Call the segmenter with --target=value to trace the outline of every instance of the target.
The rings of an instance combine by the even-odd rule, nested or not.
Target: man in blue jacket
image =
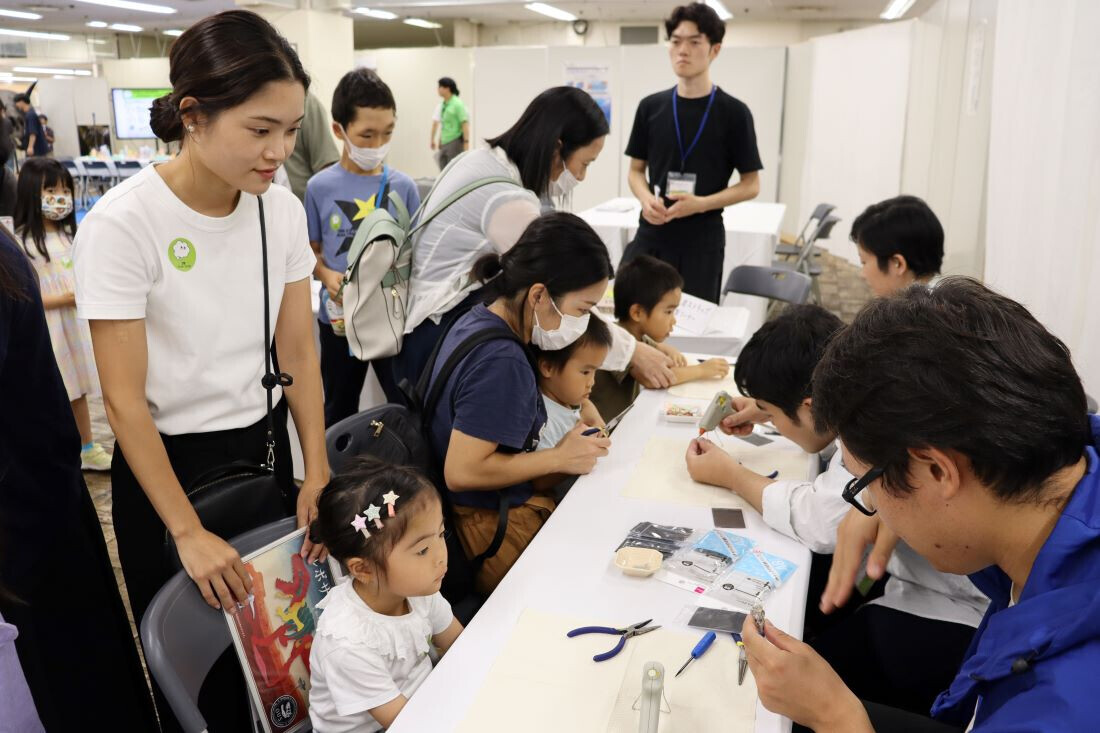
[[[932,715],[960,731],[1083,731],[1100,729],[1100,518],[1100,417],[1086,414],[1086,397],[1067,348],[1020,305],[967,278],[948,278],[932,290],[920,286],[872,303],[830,345],[813,376],[814,420],[839,432],[846,466],[856,478],[844,491],[853,508],[839,531],[856,563],[838,556],[833,563],[849,570],[835,573],[821,605],[827,610],[849,590],[866,544],[887,545],[898,536],[944,572],[966,574],[992,601],[954,681],[933,706]],[[768,624],[763,636],[749,622],[743,631],[746,648],[764,706],[820,732],[936,730],[933,720],[901,722],[904,716],[862,704],[829,666],[806,645]],[[936,654],[936,639],[929,638],[928,654]]]

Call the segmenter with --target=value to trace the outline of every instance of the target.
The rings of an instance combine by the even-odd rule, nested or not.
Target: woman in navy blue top
[[[446,384],[431,423],[432,448],[440,460],[456,516],[456,527],[466,553],[473,558],[490,547],[502,510],[508,513],[507,530],[499,550],[485,561],[476,583],[482,592],[492,591],[556,506],[552,497],[541,489],[549,489],[564,476],[588,473],[610,445],[606,438],[580,435],[586,427],[580,423],[552,450],[533,452],[546,418],[527,344],[551,351],[569,345],[585,331],[590,314],[604,294],[613,271],[605,246],[588,224],[572,214],[554,213],[535,219],[508,253],[486,255],[475,264],[474,275],[485,284],[485,301],[458,319],[445,337],[435,364],[433,379],[449,355],[471,335],[490,328],[500,331],[502,337],[479,345],[460,362]]]

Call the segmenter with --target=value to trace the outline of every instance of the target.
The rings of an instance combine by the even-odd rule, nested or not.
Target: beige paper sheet
[[[748,504],[728,490],[695,482],[688,474],[685,457],[689,442],[682,438],[652,437],[646,445],[641,458],[622,492],[623,496],[645,500],[716,507],[748,508]],[[730,436],[720,436],[721,444],[725,450],[751,470],[764,475],[777,470],[781,479],[804,480],[808,474],[808,458],[805,453],[775,446],[755,446]]]
[[[669,394],[677,397],[690,399],[711,400],[718,391],[725,391],[734,397],[740,394],[734,381],[731,368],[730,373],[723,379],[696,380],[672,386],[668,390]]]
[[[639,728],[639,711],[633,708],[640,695],[643,669],[649,661],[659,662],[664,666],[666,677],[658,733],[751,733],[755,726],[757,691],[752,673],[747,671],[743,686],[737,686],[739,652],[730,634],[720,633],[704,655],[691,663],[680,677],[674,677],[704,633],[687,634],[663,629],[638,638],[631,652],[631,657],[607,731],[611,733],[636,733]]]
[[[584,625],[624,625],[645,619],[573,619],[525,609],[458,729],[459,733],[597,733],[637,731],[638,712],[630,710],[639,691],[642,670],[647,661],[661,661],[670,677],[692,650],[699,637],[662,629],[628,640],[626,648],[610,661],[594,663],[591,656],[613,648],[618,638],[603,634],[590,634],[568,639],[567,631]],[[717,731],[732,733],[752,730],[756,706],[756,689],[749,673],[742,688],[736,687],[737,650],[729,635],[720,635],[710,650],[679,679],[665,689],[673,713],[661,717],[679,721],[675,727],[660,730],[679,733]]]

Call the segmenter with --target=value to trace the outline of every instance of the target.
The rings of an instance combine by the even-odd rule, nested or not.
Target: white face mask
[[[537,311],[534,315],[535,323],[533,327],[531,339],[532,344],[540,349],[548,351],[555,351],[567,347],[579,338],[587,329],[591,315],[577,316],[562,314],[551,298],[551,304],[562,319],[558,328],[550,331],[544,329],[539,325]]]
[[[345,129],[344,135],[349,157],[357,166],[365,171],[373,170],[380,166],[388,154],[390,144],[388,143],[376,148],[358,147],[352,143]]]
[[[41,210],[44,217],[53,221],[59,221],[68,217],[73,212],[73,203],[70,196],[62,194],[63,195],[43,194],[41,202]]]
[[[568,168],[563,166],[563,170],[557,179],[551,182],[550,189],[551,196],[565,196],[571,192],[579,183],[578,179],[574,176]]]

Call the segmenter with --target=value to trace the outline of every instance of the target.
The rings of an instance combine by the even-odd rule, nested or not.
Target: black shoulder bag
[[[261,381],[267,396],[266,461],[258,466],[247,461],[239,461],[209,469],[192,481],[185,491],[205,530],[227,540],[253,529],[289,516],[293,512],[294,498],[285,494],[274,473],[275,451],[273,407],[273,391],[276,386],[286,387],[294,383],[290,375],[272,370],[267,239],[262,198],[257,197],[260,219],[263,277],[265,373]],[[165,544],[170,563],[178,569],[182,566],[171,535],[166,531]]]

